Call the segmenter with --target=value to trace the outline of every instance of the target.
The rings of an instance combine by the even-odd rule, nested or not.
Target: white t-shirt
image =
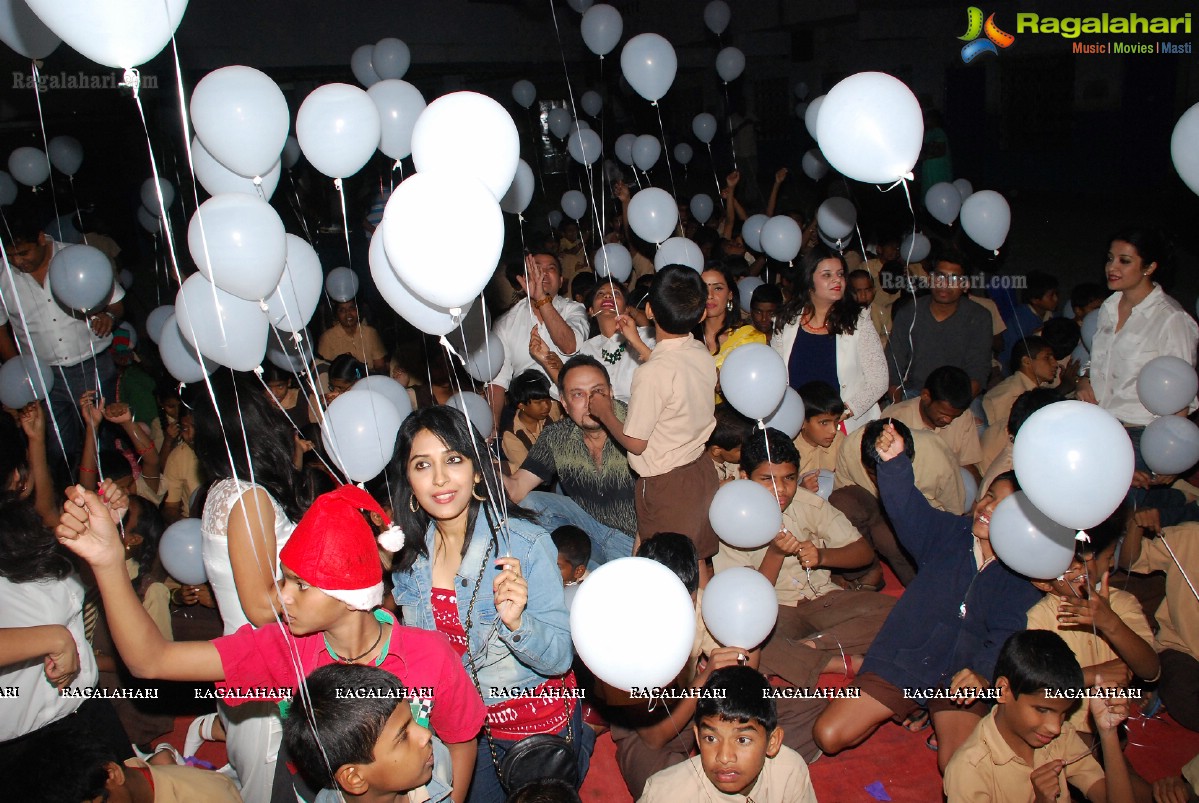
[[[538,323],[531,310],[530,302],[523,297],[495,323],[490,336],[499,338],[504,347],[505,361],[493,383],[506,389],[510,386],[512,378],[531,368],[544,373],[543,369],[529,353],[529,342],[532,330],[536,326],[544,343],[564,360],[572,356],[588,337],[590,324],[586,309],[582,304],[556,295],[551,303],[575,334],[575,352],[566,354],[555,345],[545,324]],[[551,382],[552,395],[557,399],[557,390]]]
[[[581,344],[578,353],[591,356],[603,364],[609,375],[615,399],[628,404],[631,396],[631,385],[634,372],[641,364],[633,350],[627,346],[623,335],[617,331],[611,338],[600,335],[589,339]],[[638,327],[638,333],[645,345],[652,349],[655,345],[654,328],[650,327]]]
[[[92,649],[84,636],[83,615],[84,586],[74,573],[64,579],[30,583],[14,583],[0,577],[0,628],[17,628],[56,624],[66,626],[74,638],[79,654],[80,673],[68,689],[79,691],[96,687],[98,674]],[[79,708],[86,698],[64,695],[46,680],[43,657],[39,656],[22,663],[0,667],[0,688],[15,687],[17,696],[0,699],[0,743],[24,735],[65,717]]]

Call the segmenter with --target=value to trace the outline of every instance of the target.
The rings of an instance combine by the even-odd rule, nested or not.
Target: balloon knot
[[[401,160],[397,159],[393,165],[392,170],[393,172],[401,167]]]
[[[999,249],[994,249],[993,254],[995,257],[999,256],[1000,252]]]
[[[299,331],[295,331],[292,335],[293,342],[299,346],[303,341],[302,333]]]
[[[461,307],[453,307],[448,310],[454,322],[458,323],[462,313]]]
[[[126,86],[131,88],[135,97],[137,96],[140,86],[140,72],[135,68],[131,67],[125,69],[123,75],[122,86]]]
[[[265,313],[269,312],[269,306],[264,299],[259,299],[259,309]]]
[[[261,176],[254,176],[252,180],[255,185],[260,187],[263,181]]]
[[[518,223],[523,224],[525,221],[525,219],[521,213],[518,213]]]
[[[901,179],[908,181],[914,181],[914,175],[912,172],[908,172],[901,175]]]
[[[757,419],[757,427],[765,431],[767,427],[763,419]]]
[[[340,192],[342,191],[343,183],[341,178],[334,178],[334,188]]]
[[[1076,533],[1075,538],[1076,541],[1084,543],[1091,543],[1091,539],[1089,535],[1084,531],[1081,530]]]
[[[264,375],[264,370],[261,364],[253,369],[253,373],[260,378]]]

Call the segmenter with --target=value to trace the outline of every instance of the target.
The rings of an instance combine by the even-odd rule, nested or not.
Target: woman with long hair
[[[822,381],[837,389],[847,408],[841,418],[850,433],[881,414],[878,401],[887,390],[888,371],[880,339],[871,321],[869,309],[860,307],[846,290],[847,267],[843,257],[824,246],[815,247],[803,257],[796,283],[796,293],[779,311],[772,345],[787,363],[790,386],[796,390],[810,381]]]
[[[215,480],[208,492],[201,521],[204,565],[228,636],[247,623],[259,627],[277,622],[280,609],[277,582],[281,577],[278,556],[306,507],[299,498],[292,461],[294,440],[292,426],[254,376],[222,369],[211,376],[212,394],[197,393],[193,403],[194,451],[206,475]],[[256,803],[269,801],[282,730],[277,707],[269,703],[251,703],[234,707],[217,705],[225,727],[230,763],[237,772],[243,798]]]
[[[643,312],[628,303],[627,291],[623,285],[616,282],[602,280],[586,295],[585,304],[592,322],[592,337],[582,343],[578,353],[591,356],[604,363],[612,382],[613,397],[627,404],[631,394],[631,384],[633,373],[649,356],[654,344],[653,329]],[[550,375],[552,381],[557,381],[557,370]]]
[[[766,342],[766,338],[755,330],[744,321],[736,282],[732,274],[726,267],[714,264],[701,272],[701,277],[708,289],[708,296],[705,311],[705,318],[692,334],[703,341],[714,358],[719,369],[727,355],[737,347],[753,342]]]
[[[496,765],[518,741],[533,734],[558,734],[569,739],[577,755],[579,784],[587,771],[595,734],[582,722],[580,706],[563,698],[562,691],[576,686],[570,668],[573,652],[556,551],[549,534],[514,505],[502,512],[502,487],[497,469],[478,433],[459,410],[440,406],[417,410],[402,423],[390,471],[395,519],[408,536],[394,560],[394,595],[406,625],[443,632],[460,655],[467,671],[476,681],[488,710],[468,801],[503,801],[505,796]]]

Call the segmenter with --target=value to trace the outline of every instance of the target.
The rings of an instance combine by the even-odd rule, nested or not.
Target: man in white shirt
[[[82,425],[77,406],[79,397],[87,390],[98,390],[106,399],[115,401],[115,368],[108,350],[112,342],[112,332],[122,313],[124,290],[114,281],[111,295],[105,308],[84,318],[62,307],[51,293],[48,278],[49,263],[66,245],[53,240],[29,214],[22,212],[8,217],[9,227],[2,232],[6,261],[0,274],[0,361],[6,361],[22,354],[32,354],[40,364],[52,366],[55,381],[48,395],[54,430],[60,440],[60,449],[52,451],[52,459],[70,468],[78,461],[81,449]]]
[[[497,431],[507,388],[513,377],[530,368],[544,373],[544,369],[530,353],[530,339],[534,329],[550,350],[564,360],[576,353],[589,334],[590,324],[585,306],[559,295],[562,283],[561,269],[557,257],[548,252],[528,254],[523,265],[514,262],[505,268],[510,283],[525,295],[494,324],[492,336],[500,339],[504,349],[505,361],[498,374],[487,388],[488,399],[495,418]]]

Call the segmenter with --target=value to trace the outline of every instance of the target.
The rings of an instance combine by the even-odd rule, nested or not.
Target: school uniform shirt
[[[85,590],[79,578],[73,573],[64,579],[16,584],[0,576],[0,628],[16,628],[55,624],[64,625],[74,638],[79,657],[80,673],[68,688],[80,694],[97,686],[98,673],[92,648],[85,636],[83,613]],[[29,733],[61,719],[77,710],[87,698],[64,694],[47,682],[42,655],[23,662],[0,667],[0,688],[16,688],[16,699],[3,701],[3,714],[0,718],[0,743]]]
[[[168,504],[183,503],[183,513],[186,518],[189,514],[191,496],[202,483],[201,473],[198,460],[192,448],[184,442],[180,442],[172,449],[163,468],[160,488],[165,494],[164,501]]]
[[[1096,636],[1090,627],[1062,627],[1056,618],[1061,603],[1058,594],[1049,593],[1028,611],[1027,628],[1056,632],[1068,645],[1081,667],[1092,666],[1120,658],[1108,642],[1100,636]],[[1110,591],[1109,603],[1113,611],[1132,631],[1149,645],[1153,645],[1153,634],[1139,601],[1132,594],[1113,587]],[[1088,733],[1092,730],[1087,707],[1080,704],[1067,720],[1079,731]]]
[[[714,428],[714,395],[717,379],[715,362],[703,343],[689,336],[660,340],[646,362],[634,375],[631,398],[623,430],[627,436],[649,441],[642,455],[628,454],[628,465],[642,477],[658,476],[695,461],[704,452],[708,437]]]
[[[61,307],[51,291],[48,272],[44,283],[38,283],[33,277],[7,265],[0,275],[0,325],[11,324],[14,336],[24,354],[36,354],[39,361],[55,366],[67,367],[76,365],[99,354],[112,344],[113,333],[100,337],[95,335],[86,319],[74,316]],[[120,283],[115,281],[106,306],[124,299],[125,293]],[[53,256],[68,245],[51,240]]]
[[[929,427],[922,418],[919,407],[921,399],[918,397],[891,405],[883,411],[882,417],[895,419],[905,424],[913,431],[930,431],[939,436],[957,457],[960,466],[975,466],[982,460],[982,451],[974,414],[968,409],[946,426],[937,428]]]
[[[727,462],[714,462],[717,472],[718,481],[722,484],[732,480],[739,479],[740,475],[740,469],[739,464]]]
[[[799,471],[801,475],[812,471],[827,470],[831,472],[836,472],[837,456],[845,436],[842,432],[838,431],[829,447],[823,447],[809,443],[801,434],[797,435],[793,441],[800,455]]]
[[[1060,735],[1043,748],[1034,750],[1032,763],[1028,764],[1013,751],[998,730],[994,715],[1003,706],[998,706],[979,721],[974,730],[953,756],[946,769],[943,790],[949,803],[984,801],[991,803],[1033,803],[1035,795],[1030,777],[1035,769],[1054,760],[1070,761],[1081,756],[1085,757],[1067,765],[1059,775],[1059,800],[1069,801],[1068,783],[1086,794],[1105,777],[1103,769],[1070,723],[1063,723]]]
[[[483,725],[484,711],[482,700],[445,636],[435,631],[400,626],[394,616],[383,608],[374,612],[376,620],[393,626],[382,660],[376,666],[395,675],[405,687],[415,692],[412,696],[422,719],[430,723],[440,738],[449,743],[473,741]],[[268,693],[280,689],[295,689],[301,676],[306,676],[316,669],[335,663],[321,633],[296,637],[277,623],[256,629],[247,624],[231,635],[219,637],[212,642],[220,656],[225,679],[216,683],[218,693],[233,694],[264,690],[256,699],[279,700],[279,696]],[[223,699],[228,705],[236,705],[253,700],[231,696]]]
[[[1165,293],[1160,286],[1155,285],[1147,297],[1133,308],[1122,329],[1117,334],[1115,330],[1121,293],[1115,293],[1105,300],[1099,309],[1098,327],[1092,342],[1090,374],[1092,389],[1099,405],[1126,425],[1145,426],[1155,418],[1140,402],[1136,386],[1140,370],[1151,360],[1159,356],[1177,356],[1193,366],[1196,362],[1196,347],[1199,342],[1199,326],[1177,301]],[[1199,408],[1199,403],[1192,399],[1186,410],[1192,412]]]
[[[575,336],[575,350],[569,353],[563,351],[554,342],[546,325],[536,320],[528,298],[522,297],[495,322],[490,336],[499,338],[504,348],[505,362],[492,383],[506,390],[514,377],[526,370],[533,369],[545,374],[544,370],[529,353],[529,343],[532,331],[536,328],[547,347],[564,361],[578,352],[579,348],[589,336],[590,321],[584,305],[561,296],[554,296],[551,303]],[[551,396],[558,398],[556,383],[551,382]]]
[[[818,803],[807,765],[799,754],[784,744],[775,757],[766,759],[758,778],[744,794],[725,794],[712,784],[704,770],[701,756],[695,756],[687,761],[658,772],[647,781],[638,803],[692,803],[696,801],[728,801],[738,803]]]
[[[812,542],[823,548],[836,548],[846,546],[861,539],[861,535],[841,512],[817,495],[799,487],[796,495],[783,513],[783,527],[801,542]],[[831,571],[821,568],[806,571],[797,557],[789,555],[784,558],[775,587],[779,605],[795,606],[801,601],[815,599],[840,588],[831,579]],[[718,552],[713,558],[713,566],[716,574],[728,568],[740,566],[758,569],[770,546],[752,550],[734,548],[721,541]]]
[[[236,785],[225,775],[216,771],[187,766],[165,765],[149,765],[135,757],[124,761],[124,771],[126,775],[138,772],[148,774],[153,790],[153,803],[191,803],[198,800],[207,803],[241,803],[242,798]]]
[[[989,428],[997,427],[1004,431],[1006,438],[1006,426],[1012,407],[1019,396],[1038,387],[1037,383],[1022,372],[1017,372],[1000,382],[983,396],[982,404]]]
[[[1005,472],[1013,470],[1013,444],[1009,438],[998,453],[991,461],[983,475],[982,481],[979,486],[978,495],[980,499],[986,492],[997,477]]]
[[[1155,614],[1159,627],[1154,647],[1157,652],[1170,649],[1182,652],[1199,660],[1199,603],[1187,584],[1186,578],[1179,570],[1162,540],[1166,540],[1188,575],[1199,576],[1199,523],[1188,522],[1175,526],[1165,528],[1159,538],[1143,539],[1140,555],[1129,570],[1138,573],[1166,572],[1166,595]]]
[[[957,456],[942,439],[932,432],[915,429],[912,433],[915,456],[913,466],[917,487],[935,508],[959,515],[965,512],[965,493]],[[861,461],[861,442],[865,431],[861,428],[843,439],[838,452],[835,473],[834,489],[854,484],[862,487],[875,496],[879,496],[878,489],[870,479]]]
[[[360,322],[353,334],[347,332],[339,323],[335,323],[321,335],[318,345],[317,352],[323,359],[331,361],[343,354],[350,354],[357,360],[369,366],[383,359],[387,354],[376,328]]]

